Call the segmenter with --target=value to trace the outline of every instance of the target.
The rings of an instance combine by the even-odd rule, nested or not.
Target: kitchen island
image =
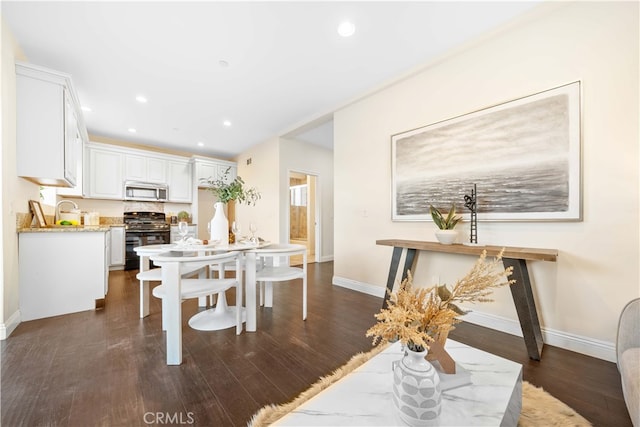
[[[104,299],[108,289],[108,238],[109,226],[65,227],[27,228],[19,229],[19,304],[21,321],[25,321],[99,308],[104,307]]]

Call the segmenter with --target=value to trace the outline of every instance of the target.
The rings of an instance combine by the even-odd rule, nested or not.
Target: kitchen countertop
[[[106,232],[110,231],[111,225],[100,225],[98,226],[51,226],[39,228],[40,227],[31,227],[17,229],[18,233],[34,233],[67,232]]]

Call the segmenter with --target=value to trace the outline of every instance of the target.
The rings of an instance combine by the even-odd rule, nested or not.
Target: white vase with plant
[[[461,221],[462,217],[457,215],[456,214],[455,204],[452,204],[450,209],[446,217],[436,208],[432,205],[430,205],[430,211],[432,218],[438,229],[435,234],[439,242],[443,244],[451,244],[455,242],[458,236],[458,232],[454,229],[458,222]]]
[[[213,194],[217,198],[217,202],[214,204],[215,212],[210,224],[210,239],[225,244],[229,244],[229,223],[225,213],[225,206],[230,202],[234,201],[250,205],[254,205],[261,197],[260,193],[254,188],[244,189],[245,183],[241,176],[237,176],[232,180],[229,179],[230,167],[222,174],[215,179],[211,178],[201,181],[210,185],[208,188]]]
[[[373,336],[374,346],[380,341],[394,342],[399,340],[406,349],[405,357],[393,364],[393,375],[392,398],[400,417],[410,426],[426,426],[437,425],[440,412],[441,394],[438,376],[429,362],[424,359],[431,346],[444,344],[443,340],[460,320],[459,316],[466,314],[457,304],[492,301],[488,298],[495,288],[513,284],[513,280],[508,279],[512,272],[512,267],[502,267],[502,250],[492,262],[486,262],[485,250],[469,272],[451,288],[440,284],[429,288],[419,287],[414,289],[412,276],[410,272],[397,291],[390,294],[387,307],[374,316],[379,321],[366,332],[366,336]]]

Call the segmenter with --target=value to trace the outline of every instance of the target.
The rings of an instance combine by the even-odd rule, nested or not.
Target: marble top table
[[[404,426],[405,424],[398,416],[392,400],[392,362],[401,359],[403,353],[399,343],[395,343],[273,424],[277,426]],[[448,339],[445,348],[456,362],[470,373],[471,384],[451,389],[443,392],[442,411],[438,422],[438,426],[515,426],[520,416],[522,405],[522,365]]]

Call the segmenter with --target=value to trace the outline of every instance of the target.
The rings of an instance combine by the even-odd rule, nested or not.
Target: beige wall
[[[39,190],[38,186],[18,177],[16,168],[16,90],[15,59],[24,60],[24,56],[16,45],[13,37],[8,27],[1,22],[1,36],[2,62],[0,74],[1,84],[1,101],[2,163],[1,167],[2,177],[2,280],[0,287],[2,291],[2,303],[0,317],[0,339],[6,338],[19,322],[18,251],[18,236],[16,232],[16,216],[20,213],[25,214],[29,212],[28,200],[39,200]]]
[[[321,243],[320,254],[316,254],[316,260],[321,261],[327,261],[333,259],[333,192],[334,188],[333,181],[333,154],[330,150],[311,144],[289,139],[280,139],[280,211],[286,214],[280,215],[280,228],[282,232],[280,236],[280,241],[284,242],[288,241],[288,223],[289,195],[289,172],[294,171],[317,176],[316,187],[319,200],[320,227]]]
[[[392,248],[375,246],[375,239],[392,238],[435,240],[433,224],[428,222],[404,223],[391,221],[390,194],[391,135],[578,80],[583,82],[583,185],[584,221],[571,223],[513,222],[483,222],[479,224],[480,243],[528,247],[555,248],[559,250],[558,263],[532,262],[529,266],[546,342],[612,360],[618,314],[627,301],[639,295],[638,123],[639,57],[638,3],[578,2],[543,7],[517,25],[432,64],[419,73],[339,111],[334,116],[335,149],[334,153],[335,183],[350,191],[335,191],[335,284],[366,290],[383,295]],[[437,255],[419,258],[416,274],[418,284],[429,285],[434,279],[451,284],[469,268],[474,258]],[[473,320],[512,332],[519,328],[508,289],[496,293],[495,303],[475,306]]]
[[[322,261],[332,260],[333,254],[333,179],[332,152],[318,146],[297,141],[274,137],[268,141],[250,148],[236,159],[238,166],[238,175],[242,177],[248,186],[254,186],[260,191],[262,198],[256,207],[236,205],[236,218],[242,223],[243,233],[248,232],[248,222],[255,222],[258,226],[258,235],[273,242],[288,242],[289,183],[288,182],[289,170],[318,175],[317,190],[320,194],[322,222],[321,232],[322,236],[321,254],[315,256]],[[251,164],[247,165],[247,159],[251,159]]]
[[[236,205],[235,216],[242,226],[242,234],[249,234],[249,223],[254,222],[257,226],[257,236],[273,242],[278,242],[280,234],[279,207],[279,139],[276,137],[255,146],[244,152],[236,159],[238,166],[238,175],[242,177],[247,187],[254,187],[261,193],[261,199],[257,202],[256,206]],[[247,159],[251,159],[251,164],[247,166]]]

